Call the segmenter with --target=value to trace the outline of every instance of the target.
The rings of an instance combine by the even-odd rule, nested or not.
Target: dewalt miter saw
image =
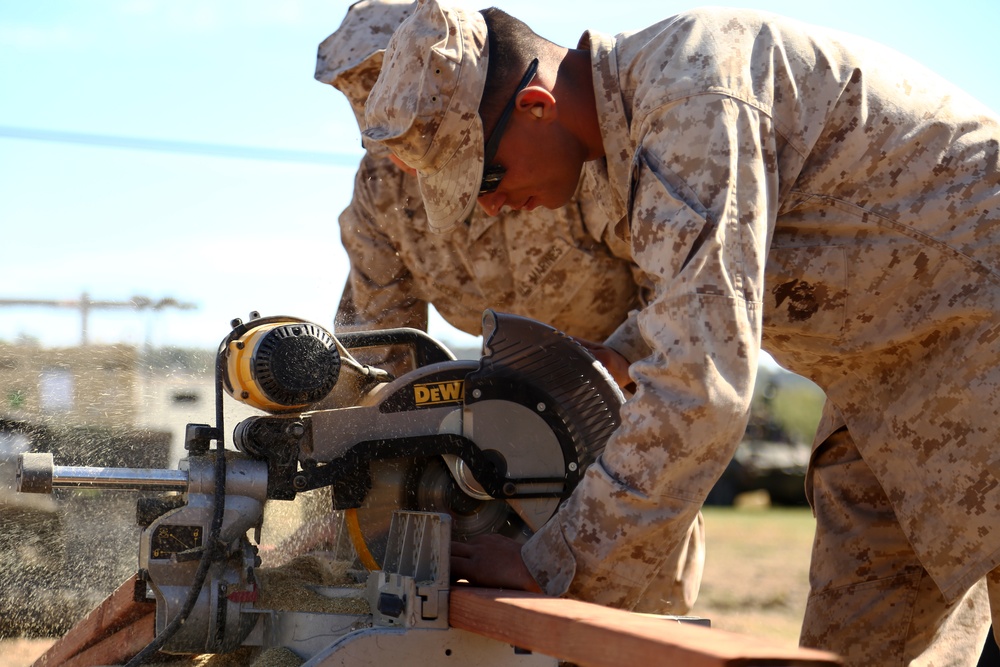
[[[448,541],[497,532],[523,541],[550,518],[616,429],[623,396],[602,366],[572,338],[536,321],[486,310],[483,321],[483,348],[480,360],[458,360],[441,344],[418,330],[400,329],[332,335],[317,325],[294,318],[252,316],[246,323],[236,319],[216,358],[216,425],[187,425],[187,456],[176,471],[57,467],[49,454],[24,454],[18,474],[20,491],[48,492],[54,487],[130,488],[145,491],[137,512],[141,527],[138,569],[148,597],[155,598],[157,641],[146,649],[185,653],[225,653],[242,645],[287,646],[315,665],[330,664],[333,648],[387,629],[447,628]],[[347,623],[313,614],[276,613],[257,604],[259,556],[250,532],[259,543],[264,504],[329,486],[334,510],[342,510],[358,560],[374,574],[367,579],[371,614]],[[408,350],[414,368],[394,379],[383,369],[358,362],[359,350],[388,346]],[[240,421],[232,431],[232,448],[225,448],[224,392],[263,413]],[[497,664],[540,664],[518,653]]]
[[[347,526],[360,560],[370,569],[380,569],[392,512],[401,509],[449,513],[455,540],[490,532],[526,538],[552,516],[560,500],[567,496],[617,425],[622,395],[604,369],[583,348],[565,335],[534,320],[488,311],[484,317],[484,351],[480,361],[456,361],[447,350],[421,332],[403,329],[339,336],[347,349],[400,343],[414,347],[417,369],[391,381],[376,369],[346,364],[334,338],[317,326],[283,319],[255,320],[228,343],[226,389],[239,400],[276,414],[244,420],[234,430],[237,449],[269,462],[270,498],[292,498],[295,493],[330,486],[335,509],[347,510]],[[341,385],[354,396],[334,395],[332,403],[350,407],[306,410],[322,402],[337,383],[342,370],[355,376]]]

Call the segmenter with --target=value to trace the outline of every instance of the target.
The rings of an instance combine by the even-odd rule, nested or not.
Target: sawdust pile
[[[304,663],[297,655],[288,649],[284,648],[271,648],[263,651],[251,665],[251,667],[298,667]]]
[[[146,667],[299,667],[305,662],[293,652],[285,648],[276,648],[264,649],[247,647],[225,654],[209,654],[184,658],[170,659],[153,663],[146,663]]]
[[[257,571],[260,588],[260,597],[256,606],[262,608],[279,610],[347,614],[370,614],[370,608],[363,596],[365,585],[357,582],[348,572],[349,564],[342,561],[332,561],[317,555],[307,554],[296,557],[285,565],[273,568],[263,568]],[[313,590],[315,586],[357,589],[357,596],[329,598]]]

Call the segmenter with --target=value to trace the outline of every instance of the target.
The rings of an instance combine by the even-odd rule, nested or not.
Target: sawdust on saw
[[[335,561],[314,554],[304,554],[296,557],[286,564],[278,567],[262,568],[256,571],[259,587],[258,608],[288,611],[364,615],[371,613],[369,604],[363,596],[365,585],[357,582],[349,573],[350,563]],[[148,664],[147,667],[298,667],[305,662],[289,649],[280,647],[264,649],[256,647],[243,647],[226,654],[209,654],[176,658]],[[357,596],[328,598],[316,591],[316,587],[337,587],[357,590]]]
[[[272,648],[266,649],[245,647],[226,654],[209,654],[171,659],[166,659],[159,662],[146,663],[146,667],[299,667],[305,662],[293,652],[286,648]]]
[[[260,592],[257,607],[276,610],[364,615],[370,613],[370,608],[364,596],[365,584],[356,582],[348,571],[350,564],[342,561],[332,561],[317,555],[305,554],[296,557],[284,566],[257,569]],[[332,598],[324,596],[315,590],[316,586],[357,589],[359,595]]]

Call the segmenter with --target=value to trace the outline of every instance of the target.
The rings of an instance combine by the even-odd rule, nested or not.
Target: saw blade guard
[[[530,318],[488,310],[483,315],[483,352],[479,369],[468,376],[466,383],[467,405],[482,401],[502,387],[519,388],[525,395],[508,398],[539,412],[558,438],[566,459],[567,496],[580,479],[584,469],[598,457],[610,436],[620,424],[620,410],[626,398],[606,369],[576,340],[555,328]],[[545,403],[534,401],[536,397],[547,399]]]

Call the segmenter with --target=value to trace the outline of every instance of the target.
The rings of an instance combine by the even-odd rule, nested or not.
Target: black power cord
[[[143,649],[130,660],[124,667],[137,667],[141,665],[162,648],[184,623],[197,602],[211,566],[221,548],[218,541],[224,519],[225,505],[226,464],[224,438],[223,378],[225,370],[225,358],[224,351],[232,337],[231,333],[222,343],[216,358],[215,376],[216,404],[216,445],[214,507],[213,518],[206,548],[202,556],[191,587],[183,606],[167,626]]]

